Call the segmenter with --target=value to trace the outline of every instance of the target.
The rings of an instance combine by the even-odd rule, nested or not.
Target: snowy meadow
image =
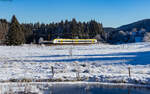
[[[47,81],[49,82],[54,81],[58,82],[67,81],[77,81],[96,82],[119,83],[128,83],[150,85],[150,59],[149,61],[150,55],[150,43],[143,42],[143,43],[124,44],[118,45],[99,44],[85,45],[59,45],[55,46],[33,45],[11,46],[0,46],[0,82],[16,82],[20,81],[35,82]],[[130,77],[129,74],[129,67],[130,69]]]

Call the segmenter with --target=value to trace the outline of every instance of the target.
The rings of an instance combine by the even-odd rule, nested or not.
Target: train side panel
[[[53,44],[93,44],[97,43],[97,40],[95,39],[54,39],[53,42]]]

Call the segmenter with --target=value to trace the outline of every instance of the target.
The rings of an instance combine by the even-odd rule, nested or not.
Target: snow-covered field
[[[125,83],[131,83],[146,84],[150,85],[150,43],[133,43],[135,44],[114,45],[102,44],[82,45],[70,46],[72,45],[54,46],[40,46],[34,45],[12,46],[0,46],[0,81],[7,81],[11,79],[19,79],[17,80],[24,79],[36,80],[39,79],[50,79],[73,80],[77,80],[78,73],[81,79],[85,81],[97,81],[102,82]],[[131,77],[129,77],[128,71],[128,67],[132,68],[131,69]],[[54,67],[54,71],[55,73],[53,78],[52,76],[52,72],[51,67],[53,66]],[[72,56],[70,55],[71,53],[72,52]],[[71,50],[72,47],[72,51]]]

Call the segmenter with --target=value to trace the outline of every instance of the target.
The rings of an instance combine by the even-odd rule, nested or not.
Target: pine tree
[[[23,34],[24,32],[25,43],[30,44],[32,41],[33,43],[33,31],[32,33],[33,29],[32,31],[33,27],[33,24],[22,24],[21,27]]]
[[[0,19],[0,44],[4,44],[6,40],[6,36],[8,32],[8,22],[4,19]]]
[[[72,19],[70,27],[70,30],[72,34],[72,38],[74,38],[78,37],[78,32],[79,30],[76,19]]]
[[[15,14],[12,18],[9,29],[7,36],[7,40],[5,41],[7,41],[7,45],[20,45],[24,43],[25,42],[24,33],[23,34],[22,29],[16,17],[15,18]]]

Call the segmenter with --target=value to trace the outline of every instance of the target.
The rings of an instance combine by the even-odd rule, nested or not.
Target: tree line
[[[52,23],[47,24],[36,22],[38,23],[21,23],[21,25],[14,14],[13,16],[10,22],[9,22],[5,19],[0,19],[0,44],[3,45],[17,45],[35,43],[39,43],[39,42],[41,38],[45,40],[46,41],[51,41],[57,38],[72,39],[96,39],[100,42],[103,42],[113,44],[127,43],[136,42],[136,38],[141,37],[141,41],[148,41],[150,40],[149,35],[149,28],[148,26],[150,22],[150,20],[142,21],[136,23],[132,25],[133,24],[121,27],[123,28],[103,28],[103,27],[102,23],[99,23],[94,20],[92,20],[88,22],[84,22],[76,21],[76,19],[73,19],[70,21],[67,20],[55,23],[54,22]]]
[[[63,21],[56,23],[51,23],[47,24],[36,22],[38,23],[22,23],[21,25],[14,14],[13,16],[10,22],[9,22],[5,19],[0,19],[0,44],[13,45],[20,45],[25,43],[27,44],[34,43],[38,43],[39,39],[42,38],[45,40],[51,41],[52,40],[58,38],[67,38],[72,39],[76,38],[81,39],[90,39],[95,38],[99,41],[103,41],[102,42],[106,41],[106,34],[104,31],[103,26],[102,24],[97,22],[94,20],[92,20],[88,22],[79,22],[75,20],[77,19],[72,19],[71,21],[65,20],[67,21]]]

